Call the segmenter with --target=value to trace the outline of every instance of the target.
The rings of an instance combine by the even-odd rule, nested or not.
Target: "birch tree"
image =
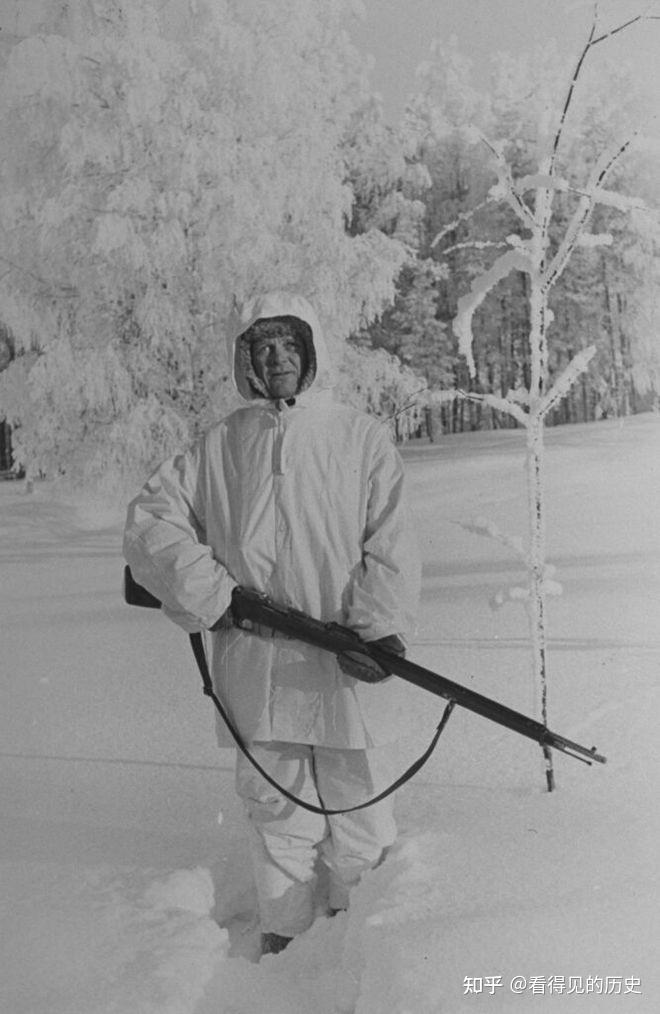
[[[622,138],[612,147],[603,147],[587,180],[577,188],[559,171],[562,142],[585,64],[595,47],[619,33],[647,21],[660,19],[653,15],[639,15],[606,30],[601,26],[596,10],[590,34],[578,58],[546,152],[536,171],[515,179],[505,153],[505,145],[486,141],[498,179],[489,196],[509,207],[520,224],[518,232],[508,237],[507,247],[488,268],[474,280],[469,291],[460,298],[453,326],[471,372],[475,372],[473,322],[476,310],[501,280],[518,271],[528,278],[530,374],[529,386],[509,391],[504,398],[466,393],[465,397],[477,400],[511,416],[526,432],[529,534],[526,550],[519,549],[528,569],[529,585],[526,594],[529,610],[534,670],[540,691],[542,721],[548,723],[547,596],[558,588],[546,557],[546,510],[544,456],[544,426],[548,414],[568,392],[596,352],[594,346],[585,347],[575,354],[562,373],[550,382],[548,337],[553,318],[549,303],[553,288],[564,272],[575,250],[582,246],[592,249],[611,241],[611,236],[589,230],[596,207],[614,208],[625,214],[641,203],[606,187],[613,168],[631,147],[633,137]],[[572,211],[559,235],[554,234],[556,195],[568,193],[574,198]],[[551,751],[544,747],[546,782],[549,792],[555,788],[555,782]],[[482,533],[503,538],[486,525]],[[513,540],[504,539],[509,546],[518,546]]]

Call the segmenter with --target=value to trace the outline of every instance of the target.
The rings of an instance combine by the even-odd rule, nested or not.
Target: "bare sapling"
[[[504,146],[481,138],[491,151],[498,181],[489,193],[489,200],[505,202],[514,212],[521,225],[520,234],[507,237],[505,250],[484,273],[475,278],[469,291],[459,301],[453,326],[472,376],[475,372],[472,323],[475,312],[491,290],[512,271],[524,272],[528,278],[530,387],[508,392],[505,397],[461,391],[455,394],[487,405],[514,418],[526,431],[526,465],[528,508],[528,544],[522,555],[529,575],[525,598],[528,606],[535,685],[539,688],[541,719],[548,726],[547,596],[558,588],[546,556],[546,508],[544,436],[545,419],[587,367],[596,350],[593,345],[585,348],[572,358],[565,370],[551,381],[548,364],[548,334],[553,317],[549,304],[550,293],[579,245],[592,247],[611,243],[612,236],[587,232],[596,205],[610,206],[623,211],[640,206],[640,202],[604,188],[609,172],[631,145],[634,136],[601,153],[583,188],[577,190],[558,171],[558,156],[567,121],[586,60],[596,45],[645,20],[660,20],[660,16],[639,15],[607,31],[600,31],[596,6],[591,31],[576,64],[545,155],[540,158],[538,172],[515,180],[504,154]],[[557,193],[572,193],[578,200],[557,244],[555,201]],[[547,791],[556,789],[551,750],[543,748]]]

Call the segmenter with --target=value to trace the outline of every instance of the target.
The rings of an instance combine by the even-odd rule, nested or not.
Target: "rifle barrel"
[[[606,763],[606,758],[596,752],[596,747],[587,748],[548,729],[544,724],[492,699],[405,658],[361,640],[355,632],[337,623],[323,623],[297,610],[279,606],[260,593],[236,588],[232,598],[232,611],[238,626],[254,623],[267,626],[285,635],[338,654],[344,651],[360,651],[370,656],[386,670],[415,685],[535,741],[542,746],[549,746],[586,763]]]

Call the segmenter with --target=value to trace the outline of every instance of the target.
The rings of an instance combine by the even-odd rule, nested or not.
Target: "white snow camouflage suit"
[[[123,551],[136,580],[162,601],[165,613],[187,631],[211,628],[227,609],[236,584],[264,592],[279,603],[292,606],[322,620],[347,624],[368,641],[410,630],[419,590],[419,563],[404,504],[402,463],[383,423],[332,400],[332,375],[320,326],[307,300],[284,293],[271,293],[245,304],[228,339],[235,385],[247,404],[216,425],[192,449],[164,463],[129,506]],[[333,809],[356,804],[383,788],[392,776],[391,751],[382,747],[405,734],[405,684],[395,678],[374,686],[362,683],[341,672],[334,656],[297,641],[256,635],[233,628],[213,632],[213,679],[218,694],[261,763],[298,794]],[[325,819],[286,802],[239,756],[236,783],[256,832],[252,842],[262,928],[289,936],[301,931],[311,922],[315,851],[318,844],[331,872],[331,905],[345,907],[347,889],[394,838],[391,799],[358,813]],[[267,399],[254,384],[249,354],[240,336],[258,319],[292,315],[310,326],[306,369],[293,404]],[[224,746],[232,743],[219,721],[219,743]]]

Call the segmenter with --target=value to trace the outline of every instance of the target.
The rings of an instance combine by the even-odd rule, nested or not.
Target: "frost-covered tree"
[[[346,167],[346,178],[352,189],[353,199],[349,231],[353,236],[376,229],[402,242],[413,252],[419,246],[425,209],[423,198],[430,181],[428,173],[415,150],[409,150],[407,138],[402,132],[385,122],[382,104],[373,96],[357,107],[350,118],[342,146]]]
[[[381,348],[373,350],[369,348],[348,345],[338,371],[339,379],[337,390],[342,401],[378,418],[389,426],[394,439],[401,442],[417,434],[423,422],[423,406],[427,389],[425,378],[401,363],[400,359]]]
[[[339,0],[321,6],[313,0],[233,3],[228,0],[139,0],[129,5],[109,0],[80,0],[78,4],[14,3],[4,1],[0,126],[6,142],[0,154],[0,318],[16,338],[16,357],[0,381],[0,408],[17,424],[16,452],[30,468],[89,482],[124,475],[127,482],[226,409],[231,399],[222,335],[233,302],[269,287],[296,289],[314,301],[337,353],[345,335],[365,324],[393,298],[393,281],[408,253],[405,243],[372,223],[350,233],[355,194],[343,145],[357,112],[369,101],[361,64],[343,29],[352,4]]]
[[[546,150],[535,171],[515,177],[504,143],[485,142],[492,154],[498,181],[490,192],[491,199],[499,200],[514,212],[521,228],[507,237],[507,247],[472,283],[470,290],[459,299],[454,328],[472,373],[475,369],[473,323],[476,311],[498,284],[513,272],[523,273],[528,279],[530,376],[528,385],[510,391],[504,396],[466,394],[510,415],[526,431],[529,516],[529,536],[527,547],[521,551],[529,572],[528,600],[535,672],[540,689],[542,719],[547,724],[548,673],[547,668],[546,596],[558,589],[546,558],[544,466],[544,428],[547,415],[562,400],[595,353],[594,346],[578,349],[559,376],[550,376],[549,332],[554,318],[550,303],[552,292],[579,247],[595,250],[612,242],[612,235],[599,232],[595,216],[597,209],[614,209],[623,214],[639,203],[607,188],[608,178],[631,144],[631,137],[603,144],[587,178],[577,185],[562,166],[562,144],[584,63],[595,46],[645,18],[641,16],[609,29],[603,29],[595,17],[591,32],[578,61],[554,126],[548,122]],[[570,212],[558,223],[555,213],[558,193],[571,196]],[[550,750],[544,749],[548,790],[554,789],[554,775]],[[486,524],[484,534],[494,534]]]

